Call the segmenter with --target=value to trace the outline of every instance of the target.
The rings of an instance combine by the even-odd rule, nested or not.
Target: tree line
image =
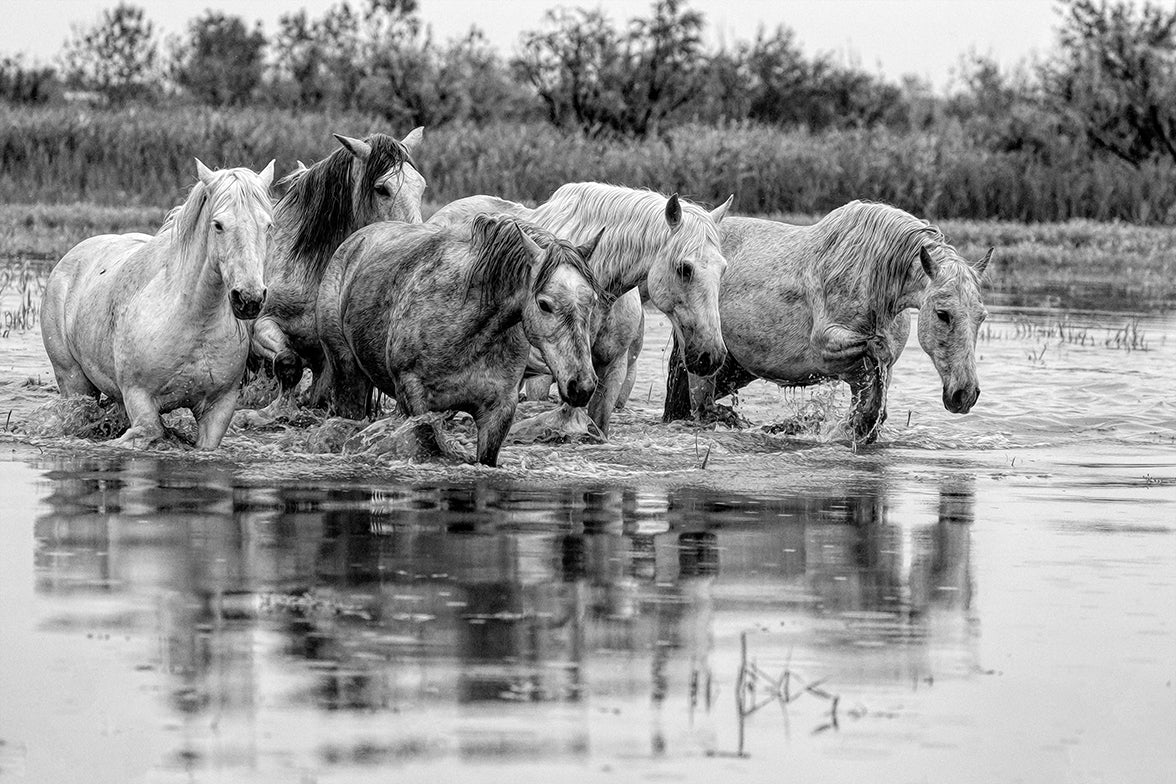
[[[1159,159],[1176,160],[1176,10],[1149,1],[1067,0],[1059,6],[1059,26],[1053,49],[1039,62],[1006,72],[988,57],[973,54],[963,58],[956,86],[943,95],[913,76],[894,82],[822,54],[806,54],[789,28],[762,29],[751,39],[717,47],[705,45],[706,18],[684,0],[656,0],[647,12],[618,24],[598,10],[560,8],[548,12],[539,28],[522,32],[515,53],[504,58],[475,27],[458,39],[439,43],[420,19],[416,0],[343,0],[315,18],[303,10],[284,14],[271,34],[237,16],[210,10],[190,21],[184,33],[164,41],[144,10],[125,1],[105,11],[98,23],[75,27],[55,66],[27,65],[19,56],[0,59],[0,98],[11,103],[55,103],[68,95],[114,106],[145,102],[360,112],[389,119],[399,126],[544,121],[561,129],[600,139],[666,137],[670,129],[689,125],[759,125],[815,132],[884,128],[894,132],[933,132],[952,126],[995,152],[1019,151],[1048,166],[1057,138],[1078,142],[1136,168]]]

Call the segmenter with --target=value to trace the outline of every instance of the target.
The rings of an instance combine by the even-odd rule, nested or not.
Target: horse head
[[[561,398],[572,406],[585,406],[595,391],[597,380],[593,366],[591,346],[594,314],[599,293],[588,262],[604,230],[580,247],[551,236],[546,249],[542,248],[520,227],[524,242],[534,260],[531,266],[531,294],[523,307],[523,327],[529,342],[540,351],[558,386]]]
[[[213,172],[196,159],[198,178],[206,193],[207,231],[206,254],[208,261],[218,271],[228,293],[233,314],[239,319],[250,320],[258,317],[266,297],[263,272],[273,218],[269,189],[273,181],[274,165],[272,160],[259,175],[244,167]]]
[[[414,163],[412,154],[423,137],[423,128],[418,127],[399,141],[379,132],[360,140],[334,133],[337,142],[354,158],[352,170],[352,203],[357,214],[363,217],[355,223],[360,226],[377,221],[396,221],[418,223],[422,221],[421,204],[426,182]]]
[[[665,203],[665,217],[669,238],[659,259],[650,269],[646,284],[649,298],[658,309],[667,314],[682,345],[686,367],[694,374],[709,375],[721,368],[726,356],[719,317],[719,287],[727,262],[721,251],[717,225],[726,213],[733,197],[709,213],[696,205],[681,202],[675,193]]]
[[[920,261],[928,280],[919,305],[918,337],[921,347],[930,357],[940,376],[943,386],[942,398],[945,408],[952,413],[968,413],[979,398],[980,389],[976,367],[975,348],[979,327],[987,315],[981,296],[981,279],[993,253],[992,248],[976,265],[970,265],[946,245],[938,246],[946,257],[936,260],[924,244],[920,248]]]

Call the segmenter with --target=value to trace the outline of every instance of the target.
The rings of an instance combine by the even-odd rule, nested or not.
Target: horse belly
[[[724,341],[730,355],[744,370],[762,379],[789,386],[813,383],[825,376],[811,342],[812,316],[806,305],[800,298],[786,295],[763,297],[748,292],[744,295],[732,292],[720,300],[720,312]]]

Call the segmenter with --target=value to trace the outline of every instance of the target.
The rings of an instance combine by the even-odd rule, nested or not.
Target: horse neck
[[[186,315],[190,318],[202,315],[211,316],[228,307],[228,299],[223,278],[208,252],[207,232],[200,231],[189,246],[168,254],[165,263],[165,272],[167,283],[167,294],[175,303],[173,312]]]
[[[611,226],[606,219],[594,220],[588,218],[580,205],[570,207],[565,203],[554,204],[550,201],[521,216],[560,237],[581,244],[592,239],[602,228],[606,229],[589,260],[589,264],[601,289],[615,299],[627,291],[644,283],[659,253],[663,251],[666,242],[665,238],[652,239],[641,236],[640,228],[627,222]]]
[[[300,232],[305,225],[317,219],[304,203],[287,202],[288,196],[274,210],[274,235],[266,261],[265,270],[267,287],[276,286],[287,289],[292,288],[315,290],[318,285],[318,277],[325,265],[321,265],[318,274],[311,274],[310,267],[322,258],[296,258],[294,248]],[[356,230],[372,222],[355,213],[353,208],[348,224],[339,233],[339,243]],[[323,253],[328,257],[338,249],[336,245]],[[352,195],[350,199],[353,206],[356,198]]]
[[[925,276],[916,274],[910,276],[901,294],[898,299],[894,314],[890,314],[892,317],[907,309],[920,307],[927,290],[927,280]]]
[[[296,273],[291,255],[298,229],[297,216],[291,215],[289,210],[275,215],[273,239],[266,258],[265,269],[267,286],[272,286],[279,281],[288,284],[301,284],[301,276]]]
[[[631,289],[645,283],[653,265],[664,245],[651,246],[645,245],[640,246],[624,242],[624,237],[611,236],[606,232],[590,259],[590,264],[601,289],[615,299]],[[586,233],[585,241],[594,235],[593,231]],[[633,252],[632,248],[640,247],[640,252]]]
[[[522,323],[525,303],[530,288],[526,288],[492,299],[483,304],[478,304],[476,316],[467,336],[467,343],[475,354],[483,353],[488,348],[492,348],[501,342],[502,335]]]

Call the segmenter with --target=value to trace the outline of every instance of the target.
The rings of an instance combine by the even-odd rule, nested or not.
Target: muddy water
[[[55,396],[37,331],[15,330],[0,341],[0,417],[7,418],[0,477],[0,780],[172,781],[605,780],[1004,781],[1170,781],[1176,779],[1176,441],[1176,320],[1171,315],[994,309],[979,352],[983,394],[976,412],[962,418],[943,411],[933,368],[914,343],[895,369],[888,422],[879,445],[855,451],[840,440],[832,423],[845,407],[844,395],[830,388],[786,393],[764,384],[747,389],[737,406],[753,423],[810,423],[798,436],[659,425],[665,323],[653,317],[640,381],[609,445],[507,446],[502,470],[303,453],[298,431],[236,430],[215,458],[169,449],[140,454],[81,439],[31,434]]]

